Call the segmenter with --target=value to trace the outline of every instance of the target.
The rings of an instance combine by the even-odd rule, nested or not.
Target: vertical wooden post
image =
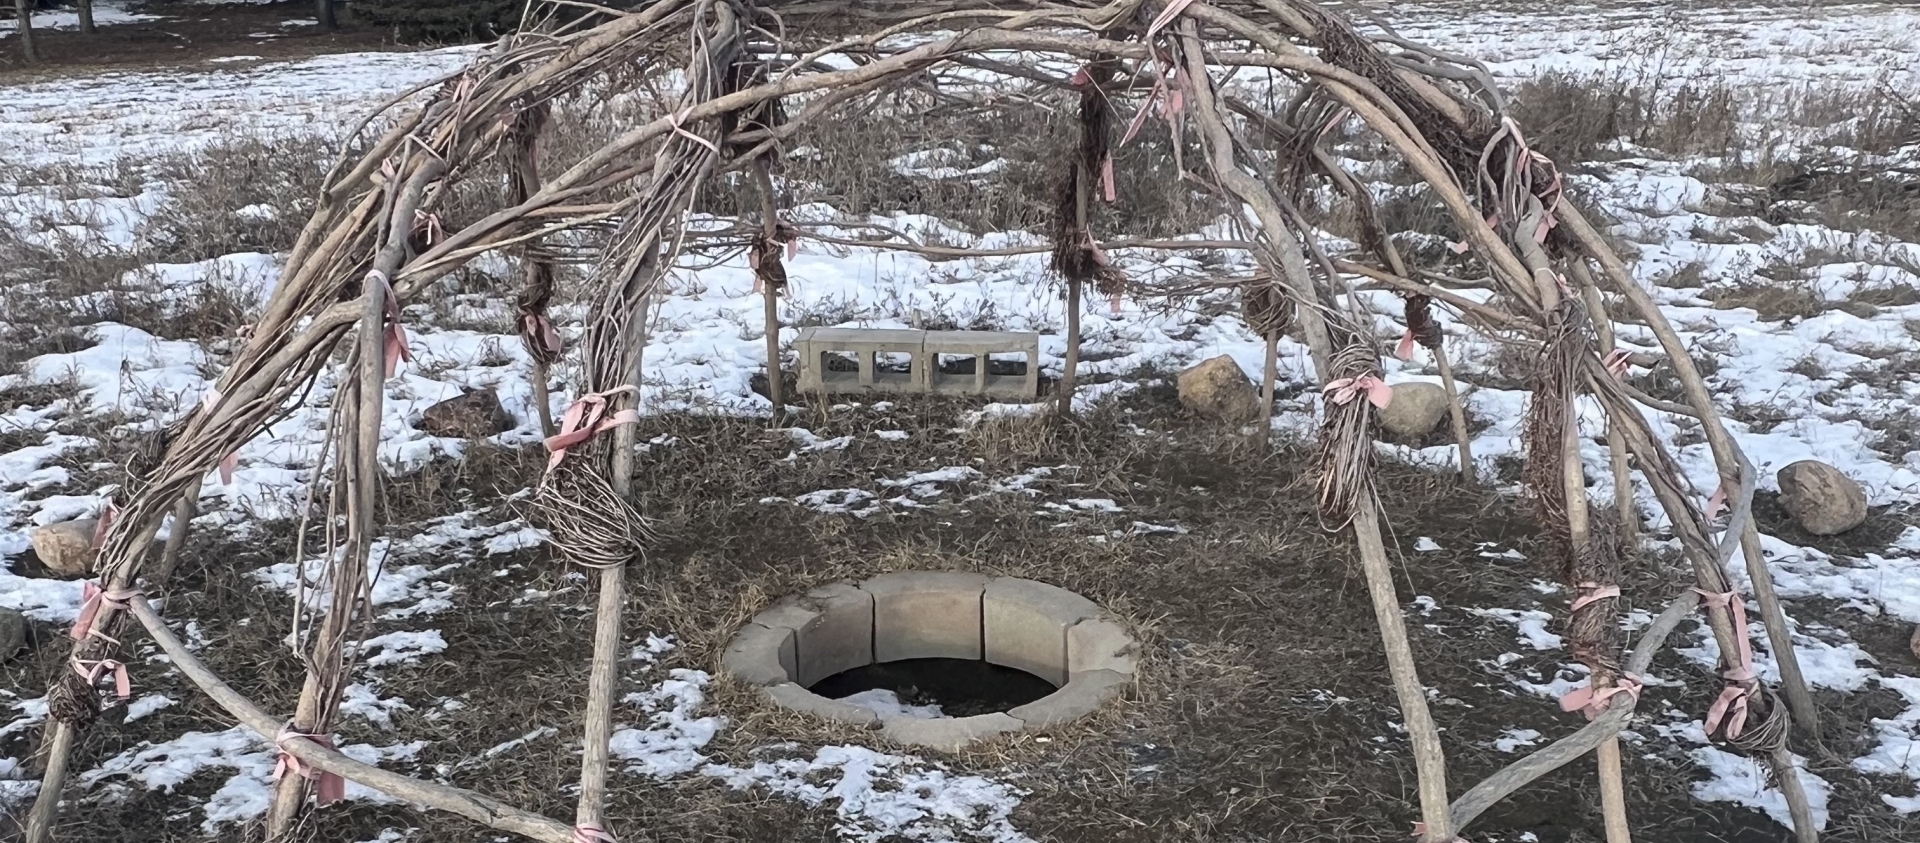
[[[93,35],[96,31],[93,10],[93,0],[78,0],[77,7],[80,30],[83,35]]]
[[[34,0],[16,0],[15,4],[19,35],[25,60],[29,63],[38,62],[38,57],[31,22],[33,12]]]
[[[1278,333],[1270,332],[1264,339],[1264,359],[1261,398],[1262,413],[1257,421],[1260,426],[1258,435],[1259,441],[1263,446],[1271,443],[1272,420],[1274,408],[1277,378]]]
[[[766,339],[768,394],[772,407],[771,425],[779,427],[785,414],[785,402],[778,308],[779,287],[773,283],[761,284],[763,296],[763,323]],[[753,172],[759,189],[762,230],[762,236],[772,241],[777,235],[776,197],[767,163],[764,157],[755,161]]]

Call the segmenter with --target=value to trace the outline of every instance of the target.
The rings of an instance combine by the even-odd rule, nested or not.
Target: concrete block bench
[[[1031,332],[935,331],[804,327],[794,341],[799,360],[799,389],[804,392],[832,394],[869,392],[985,395],[1030,400],[1038,396],[1039,358],[1039,334]],[[1016,376],[991,373],[992,354],[1020,354],[1025,356],[1025,372]],[[939,370],[942,356],[973,358],[973,372],[966,374],[944,374]],[[884,371],[879,368],[880,355],[902,355],[908,359],[908,372]],[[855,371],[833,371],[828,364],[829,355],[849,355],[854,359]]]

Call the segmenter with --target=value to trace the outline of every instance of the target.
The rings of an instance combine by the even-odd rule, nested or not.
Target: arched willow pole
[[[201,406],[170,427],[162,455],[143,467],[101,550],[101,580],[75,637],[72,665],[52,682],[46,771],[27,839],[49,839],[77,735],[98,709],[101,683],[119,674],[119,630],[132,615],[193,681],[235,718],[277,745],[294,778],[275,814],[281,827],[306,804],[307,782],[335,775],[532,840],[591,843],[615,838],[606,803],[609,735],[626,601],[625,568],[643,558],[647,521],[633,506],[635,435],[647,311],[681,250],[693,197],[723,174],[755,169],[788,140],[925,74],[958,65],[1079,96],[1085,124],[1105,123],[1104,109],[1167,123],[1182,176],[1247,211],[1240,241],[1098,242],[1084,212],[1105,135],[1089,132],[1071,162],[1073,192],[1057,221],[1081,257],[1108,248],[1243,248],[1258,266],[1262,314],[1290,310],[1311,351],[1325,399],[1317,463],[1323,524],[1351,534],[1417,769],[1417,834],[1429,843],[1452,841],[1488,807],[1556,768],[1597,751],[1609,841],[1625,839],[1627,814],[1614,740],[1638,704],[1636,680],[1673,628],[1701,603],[1724,658],[1722,700],[1708,716],[1711,737],[1767,760],[1792,808],[1801,841],[1815,838],[1786,739],[1806,698],[1752,528],[1753,470],[1722,425],[1705,385],[1664,316],[1561,190],[1557,167],[1531,150],[1478,66],[1389,35],[1371,39],[1310,0],[1062,0],[977,6],[964,0],[820,0],[761,5],[745,0],[660,0],[623,12],[568,2],[541,3],[533,25],[488,47],[466,68],[379,109],[387,124],[363,151],[335,163],[262,318]],[[331,697],[347,666],[357,603],[324,620],[308,665],[311,689],[289,722],[223,681],[183,647],[141,592],[164,584],[144,567],[147,547],[171,508],[309,388],[350,334],[357,337],[346,404],[329,436],[338,452],[326,527],[345,536],[334,572],[334,596],[349,594],[367,569],[371,530],[380,378],[406,347],[400,316],[436,279],[486,251],[525,249],[531,260],[550,237],[589,227],[612,230],[593,264],[575,400],[547,442],[553,456],[535,499],[565,558],[599,573],[585,713],[580,800],[571,824],[532,814],[490,797],[352,762],[327,746]],[[1356,278],[1453,311],[1461,323],[1541,350],[1529,439],[1530,482],[1574,592],[1571,639],[1593,682],[1566,703],[1594,716],[1590,724],[1450,799],[1444,751],[1392,577],[1371,465],[1375,407],[1388,401],[1370,316],[1356,309]],[[1324,119],[1349,126],[1402,160],[1441,204],[1498,298],[1487,304],[1460,295],[1398,254],[1378,214],[1360,214],[1372,255],[1326,255],[1303,194],[1324,183],[1357,198],[1358,182],[1325,147]],[[1628,652],[1608,632],[1619,602],[1610,549],[1589,515],[1571,406],[1595,401],[1667,514],[1696,579]],[[591,84],[597,96],[626,92],[653,97],[652,113],[576,159],[537,175],[527,164],[542,116]],[[1685,404],[1652,400],[1622,382],[1597,300],[1604,292],[1652,330],[1685,386]],[[504,155],[514,176],[510,202],[457,230],[407,237],[478,161]],[[1705,509],[1646,420],[1646,409],[1698,418],[1721,471],[1722,487]],[[1782,705],[1752,672],[1743,605],[1724,568],[1742,547],[1788,692]],[[1289,88],[1285,111],[1262,110],[1220,85],[1234,68],[1269,69]],[[548,338],[536,276],[519,314],[536,359],[558,363],[563,350]],[[952,258],[1011,253],[884,243]],[[766,203],[760,235],[786,237]],[[1057,75],[1062,59],[1088,67],[1083,79]],[[1293,143],[1249,144],[1261,132],[1281,132]]]

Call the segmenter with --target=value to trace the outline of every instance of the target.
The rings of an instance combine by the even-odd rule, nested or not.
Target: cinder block
[[[1102,611],[1092,601],[1064,589],[1031,580],[1012,578],[995,578],[986,585],[982,601],[984,656],[988,662],[1021,670],[1044,679],[1058,687],[1065,684],[1069,675],[1067,663],[1067,630],[1083,620],[1100,616]]]
[[[1090,714],[1108,701],[1117,697],[1132,680],[1131,676],[1108,670],[1098,670],[1074,674],[1061,690],[1034,702],[1011,709],[1007,713],[1031,729],[1047,728],[1072,721]]]
[[[1122,627],[1109,620],[1094,618],[1081,621],[1067,630],[1068,668],[1070,674],[1079,674],[1086,671],[1108,670],[1131,676],[1137,665],[1137,655],[1134,642]]]
[[[981,659],[983,655],[981,613],[982,597],[988,578],[983,575],[953,572],[902,572],[878,576],[861,583],[860,589],[872,595],[874,619],[873,658],[878,662],[923,658]]]
[[[882,733],[889,739],[898,743],[947,752],[958,751],[972,742],[1021,729],[1025,724],[1004,712],[960,718],[923,719],[900,716],[882,718]]]
[[[722,654],[721,669],[745,683],[763,686],[791,682],[795,669],[794,631],[783,627],[768,627],[753,622],[742,628]]]
[[[874,727],[879,721],[879,715],[874,711],[820,696],[797,684],[791,683],[783,683],[766,687],[764,691],[771,701],[781,707],[816,716],[831,722],[863,727]]]

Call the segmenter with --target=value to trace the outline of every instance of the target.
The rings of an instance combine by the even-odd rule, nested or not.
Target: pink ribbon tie
[[[1403,335],[1396,346],[1395,355],[1401,361],[1411,361],[1416,340],[1413,332],[1410,327]]]
[[[632,384],[608,391],[583,395],[566,410],[557,434],[543,441],[550,454],[547,471],[551,472],[565,457],[568,449],[614,427],[639,422],[638,410],[629,408],[609,416],[605,416],[612,396],[624,393],[638,395],[638,391]]]
[[[1643,681],[1629,674],[1616,678],[1615,683],[1607,688],[1596,691],[1590,682],[1563,695],[1558,702],[1565,712],[1582,711],[1588,720],[1594,719],[1611,707],[1613,697],[1624,695],[1631,700],[1637,700],[1643,687]]]
[[[402,322],[402,313],[387,275],[378,269],[369,271],[366,277],[366,283],[379,283],[384,289],[384,300],[387,322],[384,332],[384,348],[383,353],[385,377],[390,379],[394,376],[401,362],[412,362]]]
[[[1624,380],[1626,376],[1631,353],[1622,349],[1617,349],[1605,355],[1604,364],[1605,368],[1618,380]]]
[[[1337,405],[1345,405],[1363,393],[1372,404],[1383,409],[1389,405],[1392,395],[1391,388],[1378,378],[1370,374],[1354,378],[1341,378],[1328,383],[1323,388],[1323,393],[1328,394],[1328,400]]]
[[[1582,594],[1572,604],[1569,610],[1570,614],[1578,611],[1586,606],[1603,599],[1614,598],[1621,596],[1620,589],[1615,585],[1605,585],[1589,582],[1578,583],[1576,587]]]
[[[582,823],[573,827],[572,834],[574,843],[617,843],[616,838],[601,825],[597,823]]]
[[[1709,499],[1706,507],[1705,518],[1711,522],[1725,505],[1726,499],[1725,485],[1723,485],[1716,489]]]
[[[102,678],[111,674],[117,699],[124,701],[130,698],[131,690],[129,675],[125,666],[122,662],[112,659],[91,660],[75,659],[72,662],[75,672],[84,678],[90,686],[95,684]]]
[[[1110,152],[1102,159],[1100,177],[1104,201],[1110,204],[1116,203],[1117,199],[1114,171],[1114,159]]]
[[[285,750],[286,743],[293,740],[306,740],[330,750],[336,748],[330,738],[323,735],[301,733],[294,730],[293,722],[287,722],[275,737],[275,743],[279,750],[271,780],[276,781],[289,774],[301,776],[316,782],[316,804],[321,807],[343,799],[345,794],[345,780],[337,774],[321,771]]]
[[[120,511],[112,498],[108,497],[90,540],[91,547],[95,549],[101,548],[110,527]]]
[[[555,357],[564,351],[564,340],[551,322],[546,316],[537,314],[527,314],[524,318],[523,323],[530,336],[534,337],[539,347]]]
[[[92,628],[102,607],[110,607],[119,611],[125,611],[130,608],[130,600],[139,593],[131,589],[102,590],[94,581],[85,581],[83,585],[83,602],[69,636],[76,641],[83,641],[90,637],[96,637],[116,644],[119,642]]]
[[[1735,591],[1715,593],[1695,588],[1706,601],[1720,602],[1728,608],[1737,651],[1737,660],[1729,660],[1728,665],[1721,675],[1727,684],[1709,709],[1703,722],[1705,730],[1709,735],[1719,731],[1729,740],[1736,739],[1743,733],[1752,692],[1748,684],[1757,678],[1747,631],[1744,602]]]

